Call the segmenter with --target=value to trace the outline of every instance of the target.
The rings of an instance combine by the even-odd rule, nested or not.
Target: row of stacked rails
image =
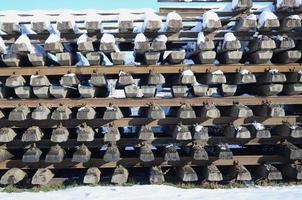
[[[160,184],[166,181],[203,182],[253,181],[260,178],[273,181],[302,179],[302,136],[301,117],[302,113],[301,18],[302,5],[300,1],[288,0],[279,0],[262,7],[248,0],[235,0],[218,9],[203,8],[198,15],[183,8],[168,13],[162,12],[154,13],[147,10],[130,13],[76,13],[72,14],[60,13],[26,14],[8,13],[1,15],[0,110],[0,172],[2,185],[18,184],[30,180],[33,185],[44,185],[58,178],[76,177],[85,183],[92,184],[107,180],[115,184],[122,184],[130,180],[146,180],[153,184]]]

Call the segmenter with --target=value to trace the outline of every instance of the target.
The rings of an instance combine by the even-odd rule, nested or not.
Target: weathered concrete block
[[[41,141],[41,140],[44,135],[44,134],[41,129],[37,126],[34,126],[30,127],[23,133],[22,138],[22,142],[36,142]]]
[[[148,42],[147,37],[146,39],[145,37],[143,41],[143,36],[140,36],[142,37],[140,41],[139,39],[135,40],[134,47],[135,57],[136,55],[140,55],[144,54],[144,53],[149,51],[151,47],[149,41]],[[136,38],[140,37],[138,35],[137,34]]]
[[[38,97],[38,98],[45,99],[49,98],[50,94],[49,90],[49,86],[40,86],[38,87],[34,87],[32,88],[34,95]]]
[[[189,90],[187,86],[185,85],[173,85],[172,88],[172,93],[175,98],[182,97],[187,97]]]
[[[184,105],[181,105],[179,109],[177,114],[178,118],[183,119],[189,119],[196,118],[196,116],[195,112],[191,106],[187,104],[182,104]]]
[[[115,42],[101,42],[100,46],[100,50],[105,53],[108,54],[112,52],[115,52],[116,51],[116,47]]]
[[[207,96],[208,89],[208,85],[200,84],[194,84],[193,87],[193,91],[195,96],[200,97]]]
[[[125,60],[125,53],[123,52],[112,52],[111,51],[110,56],[112,60],[112,63],[115,65],[123,65]]]
[[[86,52],[86,57],[89,62],[90,66],[92,66],[96,65],[96,66],[100,65],[100,64],[103,60],[103,55],[98,52],[88,52],[87,54]]]
[[[200,117],[207,118],[219,118],[221,115],[219,109],[216,108],[215,105],[203,105],[205,106],[201,107],[200,113]]]
[[[261,25],[258,19],[258,26],[259,24],[258,29],[261,31],[272,31],[270,30],[275,29],[279,27],[280,25],[280,23],[278,19],[277,20],[277,16],[276,18],[269,18],[265,19],[265,20]],[[264,13],[268,11],[263,11],[260,15],[259,19],[262,17],[262,13]],[[270,11],[269,13],[271,13]]]
[[[49,183],[54,176],[54,175],[49,169],[43,168],[39,168],[34,175],[31,182],[34,185],[45,185]]]
[[[226,83],[226,78],[224,74],[220,71],[215,71],[217,72],[207,73],[205,74],[201,77],[200,82],[208,85],[211,84],[221,84]]]
[[[79,147],[77,147],[77,149],[73,155],[72,160],[72,162],[80,163],[84,163],[89,161],[91,156],[91,153],[87,147],[83,144]]]
[[[20,56],[16,54],[10,53],[8,54],[4,54],[2,57],[2,59],[5,64],[6,65],[10,67],[18,67],[20,63]]]
[[[68,86],[73,87],[77,86],[80,82],[77,77],[76,74],[72,73],[68,73],[68,74],[63,75],[60,80],[60,84],[63,86]]]
[[[253,115],[253,110],[248,107],[242,104],[234,104],[229,111],[229,116],[237,118],[245,118],[252,117]]]
[[[19,23],[13,22],[2,22],[1,25],[1,30],[2,30],[7,33],[9,34],[13,34],[20,33],[20,27]]]
[[[89,19],[89,21],[86,21],[85,24],[85,28],[89,34],[89,32],[95,32],[100,30],[102,26],[102,25],[101,21],[100,21],[96,19]]]
[[[165,181],[164,174],[161,169],[160,167],[154,166],[152,167],[151,167],[150,171],[150,175],[149,180],[151,184],[163,184]]]
[[[8,88],[4,86],[0,83],[0,99],[8,98],[8,96],[9,88]]]
[[[282,137],[288,137],[297,138],[301,138],[302,136],[302,128],[299,126],[294,124],[283,123],[282,125],[278,125],[273,127],[271,131],[274,135],[278,135]]]
[[[121,185],[127,182],[129,174],[128,170],[122,166],[121,165],[117,166],[115,169],[111,179],[111,183],[112,183],[116,184]]]
[[[118,82],[117,84],[122,87],[133,84],[135,84],[134,80],[131,74],[127,73],[120,73],[119,77]]]
[[[251,174],[250,173],[245,166],[236,164],[235,165],[231,167],[229,173],[232,178],[238,181],[248,181],[252,180]]]
[[[139,133],[139,140],[144,140],[149,141],[147,140],[151,141],[155,139],[154,134],[151,127],[146,126],[142,125],[144,126],[141,126]]]
[[[10,159],[14,157],[14,155],[10,153],[10,152],[6,150],[6,147],[2,146],[0,148],[0,162],[2,162]]]
[[[168,32],[179,32],[183,27],[182,23],[182,19],[180,15],[178,13],[174,12],[169,12],[171,13],[168,13],[165,25],[165,31]]]
[[[150,144],[146,144],[140,147],[139,158],[142,162],[150,162],[154,161],[155,157],[154,159],[154,153],[153,155],[152,149]]]
[[[11,44],[11,49],[12,53],[23,54],[23,53],[25,54],[30,53],[31,49],[30,50],[30,46],[25,43],[15,43]]]
[[[107,106],[105,113],[104,111],[103,119],[106,120],[112,120],[119,119],[123,118],[123,115],[119,107],[115,106],[109,106],[108,108]]]
[[[26,83],[26,81],[22,75],[11,75],[11,76],[7,78],[5,82],[5,86],[7,87],[16,88],[14,87],[24,86]]]
[[[80,108],[79,107],[76,117],[78,118],[76,119],[83,120],[95,119],[96,115],[96,113],[95,109],[89,106],[84,106]]]
[[[157,85],[164,84],[165,82],[165,78],[162,74],[158,73],[150,72],[150,75],[149,73],[147,84],[150,85]]]
[[[46,42],[44,46],[45,51],[47,51],[53,53],[59,53],[64,51],[64,47],[62,43],[60,42],[62,41],[58,41],[54,42]]]
[[[191,140],[192,138],[192,136],[188,126],[185,126],[181,124],[179,124],[174,128],[173,135],[174,139],[179,140]]]
[[[216,51],[201,51],[201,53],[200,51],[196,57],[197,57],[197,62],[201,64],[211,64],[215,61],[216,55]]]
[[[184,70],[183,72],[179,74],[179,77],[178,84],[190,85],[195,83],[197,82],[193,72],[190,70]]]
[[[135,84],[131,84],[133,85],[128,85],[124,87],[125,94],[127,98],[134,98],[138,97],[139,88],[140,87]]]
[[[271,138],[271,135],[270,130],[266,129],[261,123],[254,122],[251,126],[248,127],[249,130],[253,136],[253,137],[258,138]]]
[[[80,94],[81,97],[84,98],[92,98],[96,97],[98,93],[98,89],[92,85],[85,85],[79,84],[78,86],[78,90]]]
[[[146,52],[144,55],[145,63],[148,65],[156,65],[159,60],[160,56],[160,53],[158,52]]]
[[[256,116],[273,117],[283,117],[285,116],[285,112],[284,108],[280,105],[268,104],[262,104],[264,105],[256,106],[254,108],[254,113]]]
[[[85,184],[96,184],[100,181],[101,171],[96,167],[92,167],[88,169],[84,177],[83,182]]]
[[[295,16],[297,15],[291,15],[289,16],[282,19],[284,20],[281,20],[280,29],[280,30],[285,31],[289,31],[293,29],[301,27],[301,18],[297,17]]]
[[[109,146],[106,151],[104,155],[103,160],[106,162],[116,162],[120,160],[120,154],[119,150],[117,146],[111,145],[113,146]]]
[[[234,96],[234,93],[235,95],[237,89],[237,85],[223,84],[221,84],[220,88],[219,86],[219,91],[221,95],[226,97],[227,96]]]
[[[211,32],[222,27],[221,21],[219,20],[217,21],[212,19],[208,19],[207,23],[204,27],[203,25],[203,31],[207,32]]]
[[[302,82],[302,73],[296,71],[293,71],[286,73],[286,78],[287,82],[291,83]]]
[[[246,139],[251,138],[251,134],[249,130],[245,127],[241,126],[237,126],[229,125],[225,127],[223,132],[225,136],[235,138]]]
[[[31,114],[31,118],[35,120],[46,120],[50,118],[50,114],[51,112],[49,108],[47,106],[43,105],[40,105],[36,107]]]
[[[213,164],[205,166],[203,171],[203,175],[207,181],[212,182],[218,182],[223,180],[222,174],[221,173],[217,167],[216,165]]]
[[[22,121],[28,119],[29,119],[30,115],[30,110],[27,106],[23,105],[20,105],[18,106],[9,113],[8,120],[11,121]]]
[[[62,105],[58,107],[52,112],[51,119],[56,120],[66,120],[71,119],[72,115],[72,111],[66,106],[64,105]]]
[[[197,174],[193,168],[188,165],[184,165],[186,166],[180,167],[178,168],[177,172],[179,177],[181,181],[186,182],[194,182],[198,181],[198,177]]]
[[[56,53],[56,55],[58,62],[61,66],[69,66],[73,65],[73,57],[71,53],[67,52],[62,52],[64,53]]]
[[[0,142],[5,143],[13,141],[17,134],[15,132],[12,128],[4,127],[2,128],[0,128]]]
[[[275,181],[282,180],[283,178],[281,173],[277,168],[270,164],[263,164],[259,166],[256,171],[258,175],[262,177],[263,178],[273,181]]]
[[[133,31],[134,26],[133,24],[133,20],[127,19],[119,19],[118,24],[118,29],[120,33],[134,32]]]
[[[282,92],[283,88],[283,85],[281,84],[268,84],[266,85],[262,85],[258,87],[258,91],[257,89],[259,95],[270,96],[276,95]]]
[[[239,63],[240,59],[241,60],[243,53],[243,52],[239,50],[235,50],[233,51],[227,51],[223,53],[218,56],[219,62],[225,64],[234,64]]]
[[[42,155],[42,151],[34,145],[28,149],[23,155],[22,160],[22,162],[27,163],[34,163],[39,162],[40,156]]]
[[[237,0],[239,1],[234,1],[236,2],[232,3],[232,10],[235,11],[240,11],[250,9],[253,5],[253,4],[252,0]]]
[[[40,33],[44,33],[48,32],[48,27],[49,29],[50,24],[51,23],[47,22],[40,20],[42,21],[32,21],[31,24],[31,29],[35,32],[39,34]]]
[[[235,30],[238,31],[247,31],[251,29],[256,29],[257,27],[257,17],[254,15],[249,15],[249,16],[245,18],[241,17],[239,17],[239,19],[235,26]]]
[[[233,154],[231,150],[229,148],[227,144],[219,144],[217,147],[217,155],[219,159],[225,160],[229,160],[233,159]]]
[[[83,52],[93,52],[94,50],[93,44],[90,38],[89,37],[86,41],[80,42],[77,43],[77,47],[78,51]]]
[[[160,18],[160,17],[153,13],[152,12],[152,16],[148,16],[148,14],[144,20],[143,27],[144,32],[156,32],[161,28],[161,24],[162,22]]]
[[[77,137],[77,141],[80,142],[89,142],[94,140],[95,131],[89,126],[88,127],[86,123],[83,124],[77,127],[76,131]]]
[[[155,52],[159,52],[167,50],[166,49],[166,41],[161,41],[156,39],[158,38],[156,38],[152,41],[151,46],[151,50]]]
[[[273,49],[277,48],[276,47],[276,44],[274,40],[266,36],[261,37],[254,40],[251,40],[249,44],[249,52],[263,51],[267,51]]]
[[[155,96],[156,91],[156,87],[151,85],[144,85],[146,86],[141,86],[141,88],[140,88],[144,98],[150,98]]]
[[[73,30],[74,22],[71,21],[67,19],[64,19],[64,22],[63,20],[61,21],[57,21],[57,29],[62,33],[68,33],[73,32]]]
[[[285,11],[292,10],[295,6],[295,0],[279,0],[281,1],[277,1],[276,4],[276,10],[279,11]]]
[[[208,140],[209,138],[208,132],[208,128],[198,124],[195,124],[193,125],[194,129],[193,139],[196,140]]]
[[[169,145],[165,147],[165,151],[164,160],[167,161],[178,161],[180,160],[179,155],[175,146],[173,145]]]
[[[149,107],[147,116],[148,118],[156,120],[163,119],[165,118],[165,113],[160,106],[153,105]]]
[[[0,184],[5,185],[11,185],[16,184],[23,180],[27,175],[23,170],[17,168],[13,168],[11,169],[10,169],[1,177]]]
[[[240,49],[241,47],[240,41],[233,35],[235,34],[230,33],[226,33],[224,37],[226,38],[224,39],[220,50],[223,52],[228,51],[235,51]],[[228,40],[227,41],[228,37],[233,37],[231,38],[236,40]]]
[[[120,140],[121,136],[118,128],[114,126],[109,126],[108,130],[109,131],[105,133],[104,136],[104,141],[107,142],[115,142]]]
[[[166,58],[167,62],[170,64],[180,64],[185,58],[185,52],[183,51],[171,51]]]
[[[207,161],[208,159],[208,154],[204,148],[203,146],[199,145],[194,145],[192,149],[193,151],[193,159],[196,160],[203,160]]]
[[[301,57],[301,51],[297,50],[288,50],[286,51],[281,53],[277,53],[273,55],[272,60],[272,62],[277,63],[294,63],[298,61]]]
[[[46,155],[45,160],[46,163],[61,163],[63,161],[65,154],[64,148],[63,150],[58,144],[54,146],[51,146],[50,150],[49,151]]]
[[[90,83],[93,85],[97,87],[105,87],[107,85],[107,81],[105,75],[102,73],[93,73],[91,74]]]
[[[28,58],[28,59],[33,66],[44,66],[46,63],[46,59],[44,55],[40,53],[29,53],[31,54],[27,54]]]
[[[202,40],[203,39],[202,41],[201,39],[197,45],[197,49],[201,51],[201,52],[208,51],[209,51],[215,48],[215,46],[213,40],[203,36]]]
[[[243,70],[239,72],[235,74],[236,75],[232,78],[231,82],[234,84],[245,84],[256,83],[256,79],[255,75],[246,70]]]
[[[48,80],[47,76],[43,75],[31,75],[30,80],[30,85],[36,87],[45,86],[49,86],[50,84],[49,80]]]
[[[49,89],[50,94],[56,98],[66,98],[69,94],[70,89],[67,87],[66,87],[59,85],[51,85],[50,84]]]
[[[285,84],[283,88],[283,93],[287,95],[298,95],[302,93],[302,84],[298,83],[294,84]]]
[[[285,166],[282,169],[282,173],[286,176],[293,179],[300,180],[302,179],[302,166],[297,164],[289,164]]]
[[[51,140],[53,142],[58,143],[65,142],[67,141],[69,136],[69,132],[67,128],[62,126],[62,124],[59,124],[58,127],[53,129],[52,132],[50,141]]]
[[[282,152],[283,155],[287,158],[291,160],[301,160],[302,158],[302,149],[301,149],[293,144],[289,142],[285,142],[284,145]]]
[[[272,70],[262,73],[261,74],[257,79],[257,83],[277,83],[286,82],[286,78],[285,74],[279,72],[277,71]]]

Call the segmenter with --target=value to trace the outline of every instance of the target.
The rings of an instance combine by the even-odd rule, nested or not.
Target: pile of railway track
[[[33,185],[46,185],[53,179],[75,176],[85,183],[95,184],[101,181],[102,177],[109,174],[111,183],[125,184],[131,176],[143,178],[154,184],[165,183],[165,177],[177,176],[179,181],[186,182],[207,181],[211,182],[232,181],[249,181],[260,178],[273,181],[302,179],[302,67],[301,63],[302,37],[301,17],[302,7],[297,0],[264,1],[238,0],[230,3],[226,0],[225,8],[201,7],[162,7],[158,13],[135,11],[129,14],[109,12],[90,13],[73,12],[69,14],[46,11],[42,13],[0,13],[1,28],[0,49],[1,57],[0,66],[0,185],[18,184],[29,179]],[[255,5],[259,2],[268,3],[266,9]],[[159,2],[172,2],[168,0],[159,0]]]

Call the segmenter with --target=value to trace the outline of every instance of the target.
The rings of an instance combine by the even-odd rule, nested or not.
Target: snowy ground
[[[302,199],[302,186],[267,187],[233,189],[183,189],[167,186],[135,185],[137,186],[126,187],[104,186],[88,187],[90,186],[77,187],[63,190],[48,192],[41,192],[35,193],[31,192],[17,193],[0,193],[0,199],[3,200],[57,200],[128,200],[171,200],[169,199],[178,200],[213,200],[224,199],[226,200],[236,198],[239,200],[260,200],[264,199],[267,200],[295,200]]]

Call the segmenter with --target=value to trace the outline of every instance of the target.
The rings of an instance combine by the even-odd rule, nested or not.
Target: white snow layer
[[[257,16],[253,14],[250,15],[245,18],[249,20],[253,20],[256,21],[257,20]]]
[[[232,6],[233,11],[236,7],[237,9],[237,7],[239,0],[232,0],[232,4],[231,2]]]
[[[212,74],[219,75],[223,75],[223,71],[219,70],[217,70],[211,73]]]
[[[251,74],[250,73],[248,70],[244,69],[239,72],[243,75]]]
[[[61,40],[59,35],[55,34],[50,34],[50,35],[45,42],[46,43],[51,43],[60,42]]]
[[[85,17],[85,22],[100,22],[101,20],[101,15],[100,15],[96,13],[88,13]]]
[[[232,33],[226,33],[224,36],[224,41],[229,41],[227,42],[231,41],[235,41],[236,39],[235,35]]]
[[[105,35],[104,33],[101,39],[101,43],[115,43],[115,39],[114,35],[105,33]]]
[[[135,43],[140,42],[144,42],[148,41],[146,37],[143,33],[140,33],[136,35],[134,43],[135,41]]]
[[[6,53],[6,46],[4,40],[3,41],[2,37],[0,37],[0,48],[4,50],[3,54],[4,53]]]
[[[168,13],[166,21],[169,22],[171,20],[182,21],[182,17],[177,13],[175,11],[173,12]]]
[[[166,36],[162,34],[162,35],[157,36],[154,40],[159,42],[163,42],[166,43],[167,41],[167,37]]]
[[[205,28],[206,28],[208,23],[209,23],[210,20],[217,21],[219,21],[220,20],[217,14],[214,12],[210,10],[210,11],[205,12],[203,15],[203,20],[202,27]]]
[[[200,132],[203,128],[203,126],[201,125],[197,125],[194,127],[195,131],[196,132]]]
[[[290,15],[288,18],[290,19],[301,20],[300,16],[298,15]]]
[[[162,22],[161,17],[156,14],[153,12],[146,12],[144,16],[144,22],[142,27],[142,31],[144,31],[145,30],[147,25],[149,22],[150,21],[161,23]]]
[[[264,11],[259,15],[258,24],[260,27],[263,26],[264,22],[267,20],[273,20],[278,19],[276,15],[272,12],[268,11]]]
[[[198,47],[200,44],[205,42],[205,37],[203,32],[199,32],[198,35],[197,43]]]
[[[189,68],[188,70],[184,70],[182,73],[183,76],[194,76],[193,70],[192,72]]]
[[[295,7],[301,7],[302,5],[302,0],[296,0],[295,3]]]
[[[32,53],[33,53],[35,52],[33,47],[28,36],[26,34],[22,34],[15,42],[15,44],[25,44],[28,50]]]
[[[86,33],[82,34],[77,40],[77,44],[83,43],[87,41],[88,37]]]
[[[263,124],[256,122],[252,123],[252,124],[256,130],[264,130],[265,128]]]

